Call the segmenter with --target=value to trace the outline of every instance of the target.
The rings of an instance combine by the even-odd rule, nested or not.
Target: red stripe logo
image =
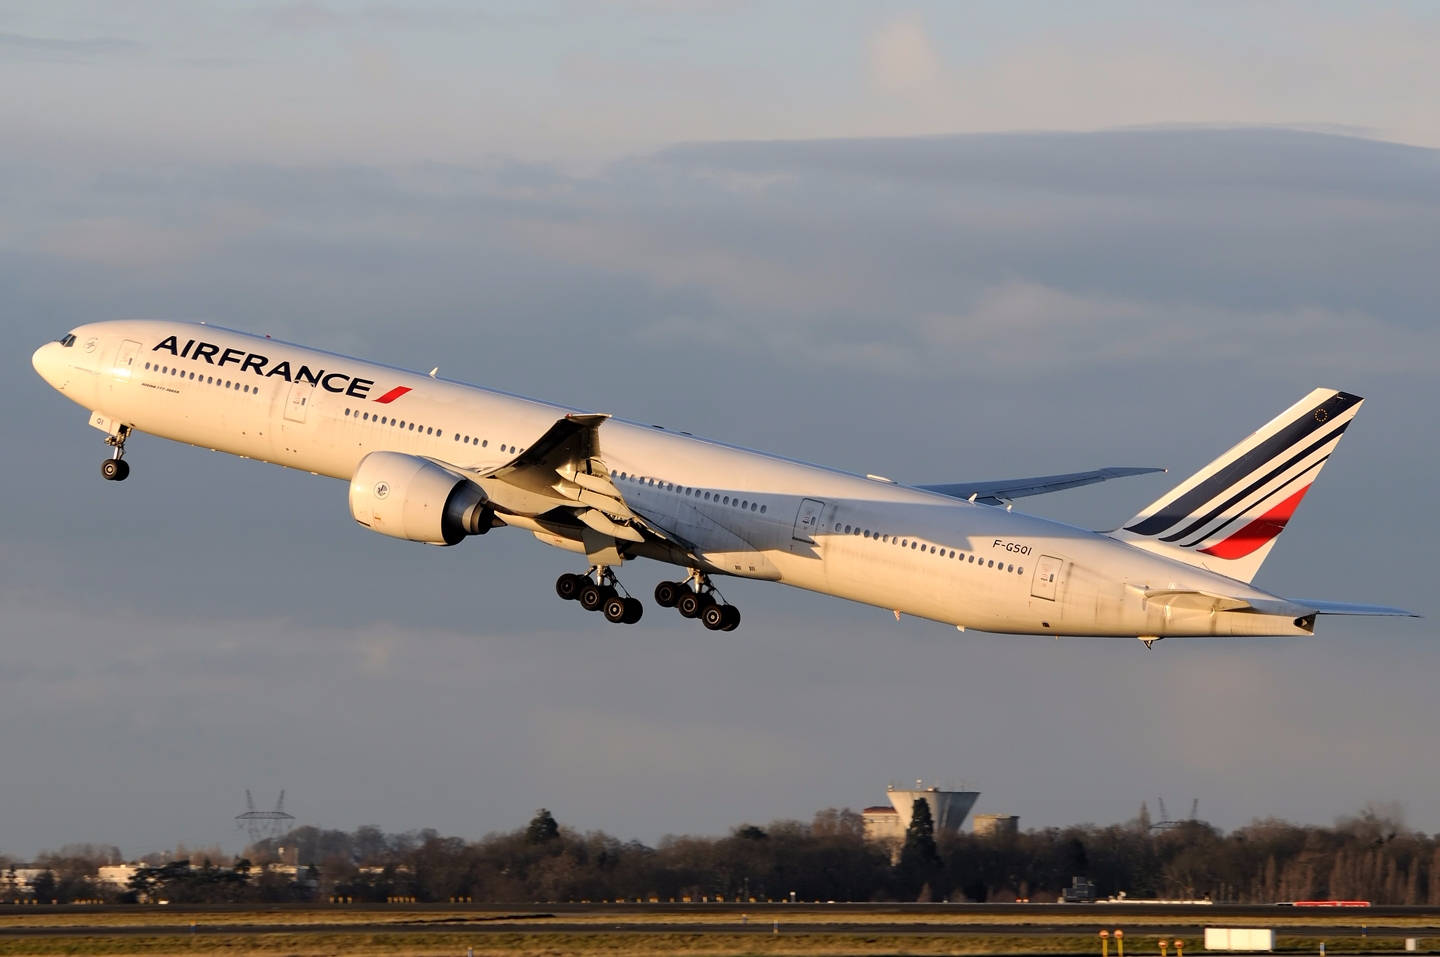
[[[1296,508],[1308,490],[1306,485],[1257,519],[1251,522],[1234,534],[1208,548],[1200,549],[1202,553],[1230,560],[1242,558],[1252,553],[1276,537],[1283,531]]]
[[[383,404],[388,404],[413,390],[409,387],[397,386],[374,400],[378,403]]]

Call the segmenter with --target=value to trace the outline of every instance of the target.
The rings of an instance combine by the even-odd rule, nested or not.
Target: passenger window
[[[761,505],[760,510],[762,514],[766,512],[767,508],[765,505]]]

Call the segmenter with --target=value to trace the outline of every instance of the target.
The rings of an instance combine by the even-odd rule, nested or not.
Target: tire
[[[681,596],[683,584],[670,581],[662,581],[655,587],[654,596],[657,606],[668,608],[675,607]]]
[[[128,476],[128,466],[124,461],[119,459],[110,458],[102,461],[101,471],[102,479],[109,481],[122,481]]]
[[[607,597],[602,588],[591,581],[582,587],[578,594],[578,600],[581,606],[588,611],[595,611],[600,609]]]
[[[736,606],[726,604],[723,608],[725,615],[725,621],[722,626],[721,630],[726,632],[733,631],[738,627],[741,617],[739,610]]]
[[[723,629],[727,617],[725,611],[726,606],[711,604],[703,609],[699,617],[703,625],[709,630],[716,631]]]
[[[617,596],[612,596],[603,603],[602,612],[607,620],[616,624],[624,622],[629,612],[628,599]]]
[[[644,607],[641,601],[633,597],[625,598],[627,606],[626,616],[622,619],[624,624],[634,624],[640,621],[643,615]]]
[[[584,576],[567,573],[562,575],[556,580],[555,589],[557,594],[562,600],[572,601],[577,599],[585,580]]]
[[[693,619],[699,616],[706,606],[708,596],[687,590],[679,599],[675,606],[682,617]]]

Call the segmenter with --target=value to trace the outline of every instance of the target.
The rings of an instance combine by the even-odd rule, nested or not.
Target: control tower
[[[924,799],[929,805],[936,835],[960,832],[966,818],[979,796],[979,792],[965,789],[955,790],[942,789],[936,786],[925,786],[923,780],[916,780],[914,788],[898,788],[892,783],[886,790],[892,808],[870,807],[863,813],[866,837],[871,840],[902,841],[911,823],[915,799]]]

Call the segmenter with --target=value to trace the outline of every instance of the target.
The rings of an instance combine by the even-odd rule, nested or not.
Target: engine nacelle
[[[379,451],[368,454],[361,462],[350,483],[349,504],[352,515],[357,522],[379,533],[402,539],[439,545],[453,545],[468,535],[483,534],[491,527],[494,516],[481,487],[423,458],[397,452]]]

